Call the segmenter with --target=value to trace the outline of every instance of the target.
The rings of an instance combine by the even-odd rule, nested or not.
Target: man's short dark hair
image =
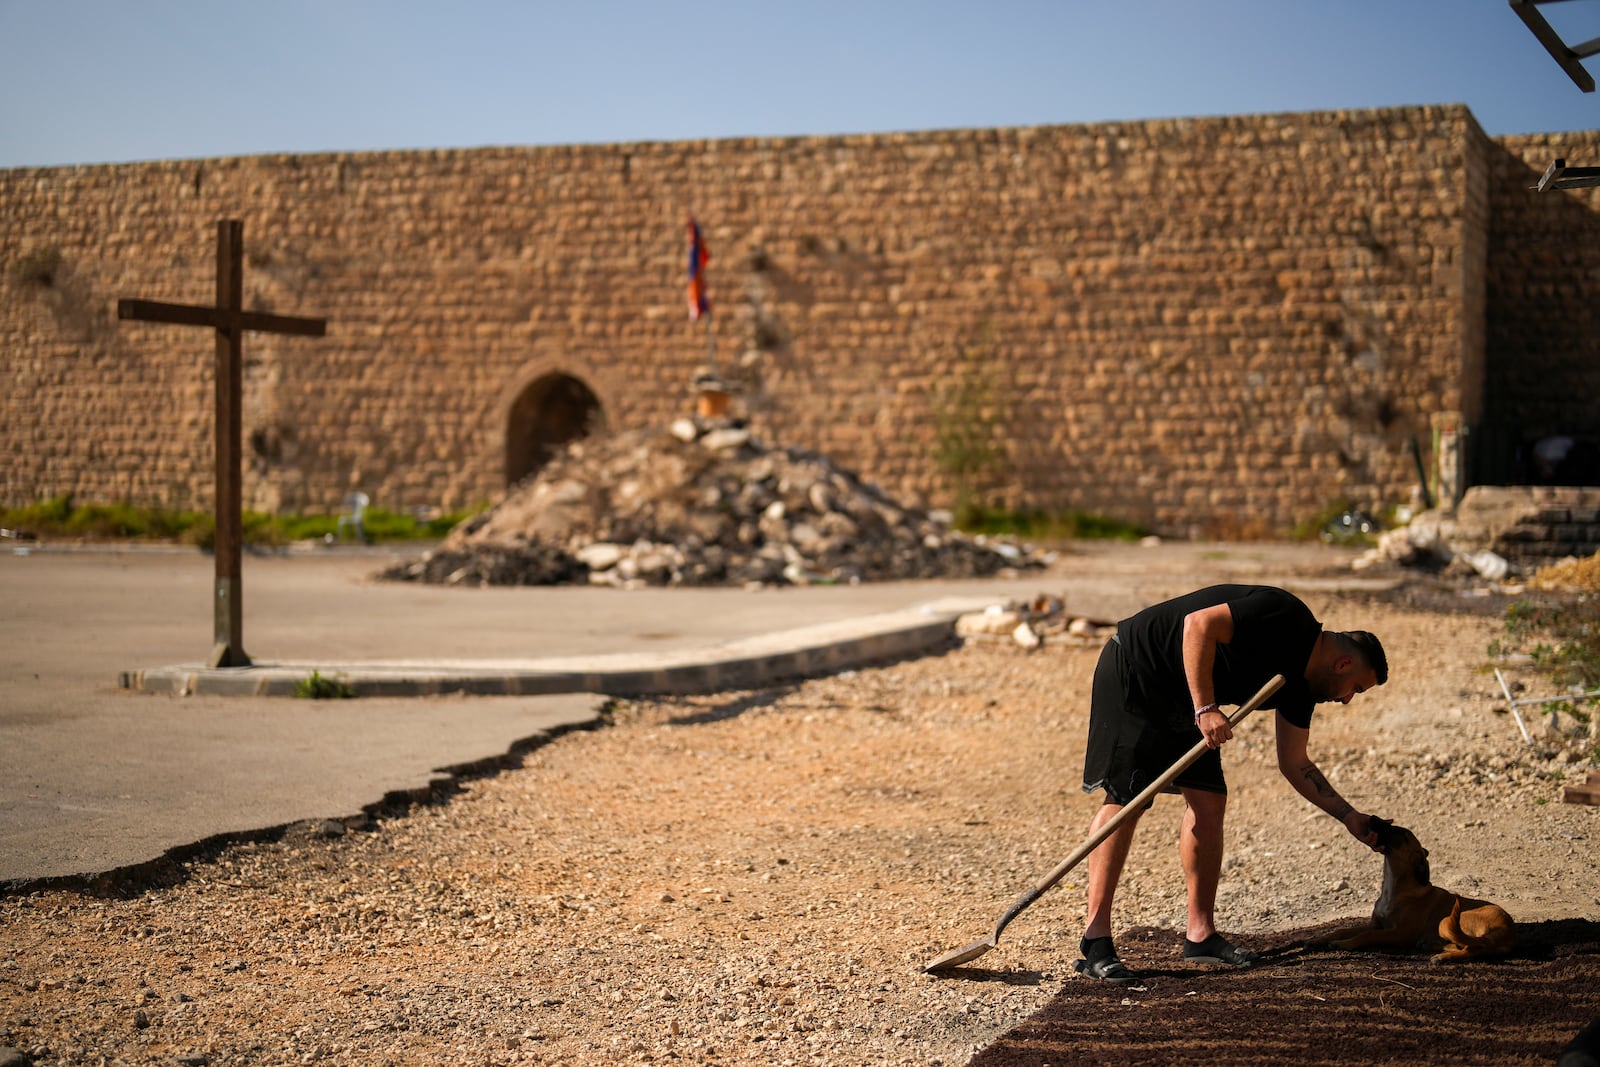
[[[1388,666],[1386,654],[1380,641],[1376,635],[1366,630],[1346,631],[1341,636],[1354,653],[1375,672],[1377,685],[1384,685],[1388,677]]]

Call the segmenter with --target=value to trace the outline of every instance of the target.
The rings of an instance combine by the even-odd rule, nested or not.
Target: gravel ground
[[[519,768],[467,782],[453,795],[338,834],[333,826],[298,828],[277,841],[230,847],[121,898],[50,889],[0,898],[0,1042],[42,1064],[538,1063],[961,1064],[1054,1001],[1106,990],[1071,973],[1084,906],[1078,870],[1010,925],[1000,945],[960,977],[920,974],[928,960],[986,934],[1006,905],[1082,840],[1096,801],[1079,790],[1087,694],[1099,643],[1058,637],[1031,654],[1005,641],[975,641],[926,658],[753,692],[617,704],[605,727],[562,737],[526,755]],[[1333,783],[1359,807],[1410,826],[1432,852],[1434,883],[1498,901],[1520,921],[1600,920],[1600,809],[1560,803],[1561,786],[1590,768],[1553,741],[1526,747],[1483,663],[1498,624],[1490,604],[1418,593],[1306,596],[1327,626],[1372,628],[1386,640],[1394,670],[1389,686],[1318,714],[1311,747]],[[1224,755],[1233,792],[1220,922],[1237,941],[1263,948],[1284,932],[1369,913],[1382,861],[1293,794],[1273,767],[1271,722],[1247,721]],[[1144,820],[1124,881],[1118,924],[1139,930],[1139,954],[1176,953],[1184,904],[1174,842],[1181,803],[1164,798]]]

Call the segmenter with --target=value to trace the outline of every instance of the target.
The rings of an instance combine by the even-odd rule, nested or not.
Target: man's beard
[[[1307,680],[1307,686],[1314,702],[1336,702],[1339,698],[1339,677],[1331,671],[1324,671],[1312,677]]]

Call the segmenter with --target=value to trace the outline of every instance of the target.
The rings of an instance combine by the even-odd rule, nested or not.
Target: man
[[[1371,632],[1326,632],[1304,603],[1284,590],[1264,586],[1216,585],[1155,605],[1123,621],[1103,651],[1094,675],[1083,789],[1088,792],[1104,788],[1106,796],[1090,827],[1092,835],[1203,738],[1209,749],[1165,790],[1182,794],[1186,805],[1179,848],[1189,898],[1183,955],[1189,961],[1244,967],[1255,963],[1259,954],[1232,945],[1216,931],[1214,911],[1222,860],[1226,788],[1219,749],[1234,735],[1221,705],[1243,704],[1277,673],[1286,683],[1264,706],[1275,709],[1278,768],[1295,790],[1370,847],[1377,847],[1370,819],[1341,797],[1308,756],[1307,741],[1315,703],[1347,703],[1356,694],[1387,681],[1388,665],[1382,645]],[[1120,984],[1137,980],[1114,952],[1111,921],[1115,891],[1142,811],[1131,814],[1089,857],[1087,921],[1076,970],[1090,977]]]

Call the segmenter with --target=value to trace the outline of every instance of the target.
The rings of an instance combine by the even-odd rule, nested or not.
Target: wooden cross
[[[247,330],[309,336],[324,336],[326,319],[299,318],[248,311],[242,309],[243,225],[239,220],[220,220],[217,225],[217,294],[215,307],[187,305],[123,298],[117,304],[118,319],[213,327],[216,332],[215,363],[215,532],[214,647],[208,664],[213,667],[249,667],[252,661],[243,649],[241,576],[242,522],[241,428],[242,416],[242,333]]]

